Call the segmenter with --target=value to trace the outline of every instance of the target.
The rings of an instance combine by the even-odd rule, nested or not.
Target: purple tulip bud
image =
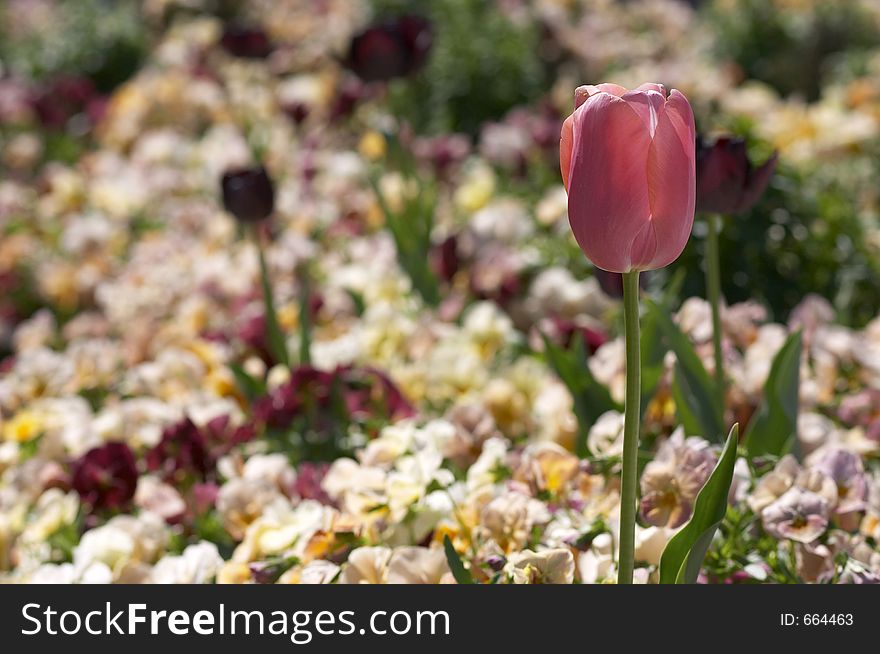
[[[778,156],[776,152],[761,166],[755,168],[748,159],[746,143],[742,138],[719,137],[713,143],[708,143],[698,136],[696,146],[696,207],[698,211],[724,214],[741,213],[751,209],[764,192],[777,164]]]
[[[243,223],[250,223],[262,221],[269,217],[274,209],[274,185],[264,167],[229,170],[223,176],[221,181],[223,202],[225,209]]]
[[[346,62],[349,68],[365,81],[385,81],[398,77],[403,77],[417,70],[424,64],[433,41],[431,24],[424,18],[413,15],[406,15],[393,20],[371,26],[353,38]]]

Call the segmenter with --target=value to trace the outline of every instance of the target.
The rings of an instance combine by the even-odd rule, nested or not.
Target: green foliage
[[[790,335],[774,359],[768,378],[765,384],[762,404],[750,422],[745,437],[748,452],[751,457],[765,455],[782,456],[797,446],[797,423],[799,392],[801,348],[801,332],[798,331]]]
[[[736,424],[730,430],[723,450],[714,470],[696,498],[692,518],[667,544],[660,561],[660,583],[695,583],[705,556],[714,536],[726,513],[728,496],[735,466],[739,428]]]
[[[876,229],[869,212],[860,213],[856,198],[875,186],[880,170],[880,152],[870,157],[856,158],[811,170],[798,170],[781,163],[764,196],[751,212],[724,218],[720,235],[720,249],[723,295],[728,303],[755,300],[767,306],[771,320],[784,321],[790,312],[807,294],[815,293],[829,299],[837,311],[837,321],[856,327],[863,326],[880,312],[880,251],[871,233]],[[694,226],[694,234],[682,255],[671,267],[672,271],[683,269],[688,272],[681,297],[706,296],[703,270],[706,226],[699,215]],[[758,144],[762,152],[755,157],[760,162],[766,154],[766,146]],[[748,128],[741,128],[737,132],[748,133]]]
[[[6,14],[11,8],[0,5],[0,61],[18,75],[37,80],[61,74],[83,75],[92,79],[100,90],[108,91],[127,79],[137,69],[145,55],[147,44],[146,32],[140,12],[140,3],[136,0],[59,0],[52,4],[47,19],[42,14],[22,29]]]
[[[417,131],[436,133],[450,131],[476,134],[482,122],[498,119],[518,105],[531,103],[542,96],[549,86],[547,72],[539,56],[539,32],[536,22],[515,23],[493,3],[482,0],[434,0],[430,3],[394,0],[377,0],[374,4],[376,17],[387,16],[410,11],[427,15],[433,23],[434,31],[433,45],[425,68],[412,79],[397,80],[391,84],[390,99],[392,108],[398,116],[410,122]]]
[[[716,2],[707,10],[708,18],[715,28],[717,53],[736,62],[748,77],[768,83],[784,94],[798,93],[811,100],[818,98],[830,72],[836,55],[845,50],[851,51],[873,49],[880,40],[880,27],[858,2],[841,2],[837,0],[817,0],[813,9],[787,8],[781,3],[764,0],[740,0],[736,2]]]
[[[576,452],[581,458],[590,455],[587,443],[587,436],[591,427],[600,416],[607,411],[621,408],[613,401],[607,388],[599,383],[590,372],[582,338],[573,338],[573,345],[567,349],[557,346],[542,334],[545,347],[544,354],[547,362],[570,392],[574,405],[574,411],[578,421],[578,437],[576,445]]]
[[[386,226],[391,233],[396,246],[398,262],[426,304],[435,306],[439,303],[440,295],[437,279],[430,265],[431,236],[437,199],[437,187],[433,182],[427,182],[412,173],[406,179],[417,186],[417,192],[404,198],[400,210],[395,210],[386,199],[377,180],[379,173],[378,169],[369,178],[383,214]]]
[[[289,367],[290,363],[285,337],[278,321],[277,314],[274,304],[273,292],[263,249],[258,234],[255,239],[258,248],[261,284],[265,309],[266,336],[269,349],[277,362]]]
[[[444,536],[444,549],[448,564],[453,576],[458,584],[473,584],[474,582],[470,573],[465,567],[462,561],[450,540],[448,536]]]
[[[675,372],[672,389],[677,411],[687,435],[700,435],[712,442],[720,442],[724,430],[723,417],[723,408],[719,404],[714,388],[714,382],[709,376],[690,341],[679,329],[665,310],[655,303],[648,301],[648,314],[651,320],[656,322],[668,347],[676,356]]]
[[[640,406],[643,415],[661,381],[665,371],[664,359],[668,350],[662,327],[663,316],[671,312],[672,307],[684,281],[685,271],[680,269],[665,285],[665,289],[655,305],[642,316],[640,341],[641,353],[641,381],[642,389]]]

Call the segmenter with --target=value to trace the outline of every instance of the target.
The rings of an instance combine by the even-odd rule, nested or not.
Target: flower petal
[[[605,92],[591,96],[573,115],[573,144],[569,180],[569,220],[577,242],[590,260],[598,267],[611,272],[629,272],[632,268],[630,257],[633,241],[644,227],[650,216],[646,171],[651,140],[643,121],[626,101]]]
[[[695,207],[695,148],[693,117],[685,97],[673,90],[664,112],[660,114],[648,158],[648,189],[651,219],[657,235],[657,248],[652,252],[647,247],[639,253],[634,253],[633,266],[642,269],[650,269],[666,266],[679,256],[689,237],[693,223]],[[635,258],[636,254],[651,255],[651,259]]]
[[[560,143],[560,166],[564,187],[568,190],[574,136],[573,135],[573,127],[574,117],[572,114],[564,121],[561,132]]]

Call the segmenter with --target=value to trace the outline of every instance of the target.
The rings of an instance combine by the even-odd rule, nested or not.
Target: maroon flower
[[[294,369],[288,382],[280,386],[267,396],[257,400],[254,405],[254,415],[257,421],[273,429],[283,430],[289,428],[299,417],[309,419],[312,428],[321,431],[329,431],[335,423],[341,420],[353,420],[364,422],[374,418],[399,419],[413,415],[413,408],[392,381],[384,374],[374,369],[362,369],[351,367],[341,367],[331,372],[323,371],[304,364]]]
[[[592,355],[602,345],[608,340],[607,335],[602,331],[585,326],[566,318],[556,316],[552,318],[553,334],[558,344],[566,348],[570,347],[576,338],[580,338],[584,346],[584,351]]]
[[[456,274],[460,269],[462,265],[461,259],[458,253],[458,236],[453,234],[449,236],[438,246],[433,249],[432,256],[432,263],[435,273],[442,279],[447,282],[451,282]]]
[[[433,40],[431,24],[424,18],[413,15],[405,15],[389,21],[371,26],[353,38],[346,62],[347,66],[364,81],[385,81],[410,74],[424,65]]]
[[[235,57],[251,59],[263,59],[269,56],[273,50],[272,45],[265,31],[259,28],[234,25],[226,26],[220,42],[225,51]]]
[[[229,170],[224,174],[221,181],[223,203],[226,210],[242,222],[249,223],[262,221],[270,216],[274,209],[274,185],[264,167]]]
[[[302,462],[297,468],[297,476],[292,490],[302,499],[310,499],[315,500],[330,506],[332,502],[323,489],[321,485],[323,479],[329,469],[330,464],[326,463],[320,463]]]
[[[99,99],[96,88],[89,78],[77,76],[64,76],[56,79],[36,92],[33,96],[31,102],[33,108],[43,126],[52,129],[63,129],[72,117],[81,113],[86,113],[91,118],[89,110],[90,104]]]
[[[763,164],[755,169],[748,158],[745,140],[738,138],[720,137],[712,143],[708,143],[698,136],[696,150],[696,206],[698,211],[727,214],[744,212],[752,208],[763,193],[777,165],[778,156],[776,152]]]
[[[182,421],[165,429],[159,443],[146,453],[147,466],[150,471],[158,472],[168,481],[179,481],[181,477],[190,474],[195,474],[204,479],[214,467],[215,461],[209,450],[206,437],[189,418],[184,418]]]
[[[73,463],[73,474],[72,485],[84,502],[96,509],[117,508],[128,504],[134,496],[137,484],[138,474],[134,455],[127,444],[120,442],[111,442],[90,450]]]

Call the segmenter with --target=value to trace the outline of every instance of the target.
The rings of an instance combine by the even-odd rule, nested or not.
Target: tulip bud
[[[748,158],[745,140],[738,138],[720,137],[710,144],[698,136],[696,144],[697,198],[697,210],[704,212],[728,214],[745,212],[753,206],[763,193],[776,167],[778,156],[776,152],[760,167],[754,168]]]
[[[221,184],[224,208],[240,221],[246,223],[257,222],[268,218],[274,209],[274,189],[271,179],[263,167],[248,169],[240,169],[228,171],[223,175]]]
[[[668,265],[680,255],[690,235],[695,209],[695,128],[691,107],[683,94],[673,88],[668,98],[661,84],[645,84],[631,91],[614,84],[580,86],[575,93],[575,111],[563,123],[560,147],[560,159],[563,181],[568,192],[569,221],[578,244],[588,258],[600,269],[618,273],[655,269]]]
[[[373,25],[353,38],[346,63],[363,81],[385,81],[412,73],[424,64],[433,41],[432,28],[430,22],[420,16],[406,15],[384,23]]]

